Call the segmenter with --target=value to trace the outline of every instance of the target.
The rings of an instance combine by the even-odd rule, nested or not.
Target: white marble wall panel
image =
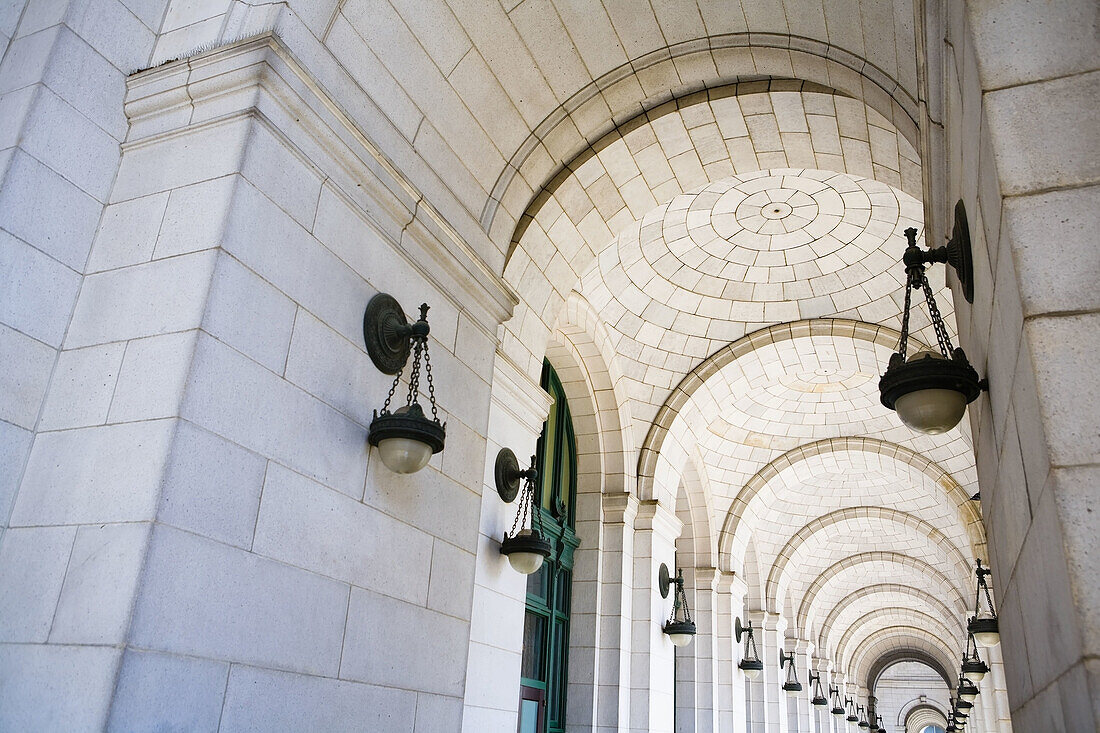
[[[108,729],[137,730],[167,726],[173,726],[183,729],[216,730],[221,719],[229,669],[229,663],[129,649],[124,653],[109,719]]]

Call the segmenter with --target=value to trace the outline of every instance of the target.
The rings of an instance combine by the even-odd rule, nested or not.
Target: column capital
[[[639,503],[635,495],[626,493],[612,493],[601,496],[603,522],[609,524],[622,524],[632,528],[638,513],[638,507]]]
[[[676,516],[675,512],[656,500],[638,501],[638,508],[634,526],[636,530],[650,530],[661,536],[669,538],[673,543],[683,530],[683,522]]]

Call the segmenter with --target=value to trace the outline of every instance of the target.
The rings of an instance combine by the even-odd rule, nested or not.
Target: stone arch
[[[911,528],[929,539],[932,544],[943,549],[954,562],[962,578],[969,578],[971,564],[946,535],[929,523],[913,515],[884,507],[864,507],[844,508],[819,517],[802,528],[792,536],[780,551],[770,570],[765,589],[766,599],[770,604],[774,604],[785,569],[791,558],[817,533],[827,531],[842,522],[864,519],[877,519]]]
[[[961,653],[961,649],[952,649],[939,637],[933,633],[920,628],[909,626],[888,626],[877,630],[862,638],[852,650],[843,664],[849,675],[849,679],[856,680],[861,684],[870,678],[869,670],[881,659],[890,654],[903,652],[910,655],[919,651],[937,662],[937,668],[948,674],[947,678],[951,681],[950,671]],[[954,687],[957,679],[947,686]]]
[[[827,639],[838,616],[855,604],[869,597],[882,594],[890,594],[896,597],[908,597],[915,601],[919,601],[940,612],[944,619],[956,618],[959,614],[953,611],[937,597],[928,591],[910,586],[893,583],[880,583],[873,585],[869,585],[846,597],[832,609],[817,630],[817,648],[822,649],[826,648]]]
[[[481,226],[495,239],[512,233],[510,229],[533,196],[532,186],[552,179],[594,141],[600,140],[639,115],[681,98],[749,80],[756,83],[810,84],[833,89],[864,104],[890,122],[914,147],[918,146],[918,101],[904,86],[873,64],[835,45],[800,36],[794,48],[792,36],[766,33],[726,33],[677,43],[633,59],[586,85],[543,119],[512,155],[499,176],[480,215]],[[703,73],[684,82],[680,75],[685,62]],[[709,55],[705,69],[691,60]],[[513,215],[498,217],[502,206]]]
[[[711,525],[710,494],[706,472],[696,454],[689,458],[682,476],[681,487],[687,506],[687,515],[680,517],[686,526],[690,524],[694,561],[694,567],[716,567],[715,563],[717,556],[717,539]]]
[[[763,610],[763,579],[757,550],[755,542],[750,537],[740,572],[744,579],[746,585],[745,604],[747,610]]]
[[[947,716],[945,712],[932,703],[916,698],[906,703],[899,712],[897,724],[904,727],[906,733],[918,733],[929,725],[937,725],[945,728],[947,724]]]
[[[558,317],[547,353],[551,353],[560,346],[566,346],[574,353],[570,360],[583,370],[591,392],[601,440],[601,458],[604,463],[603,492],[630,493],[635,485],[633,454],[634,450],[633,435],[629,428],[631,422],[628,403],[619,396],[616,386],[621,375],[605,328],[586,300],[577,293],[572,293]]]
[[[600,558],[605,551],[602,527],[604,497],[608,492],[621,491],[631,484],[622,478],[629,464],[621,460],[624,451],[620,415],[608,366],[591,332],[581,325],[590,323],[580,317],[575,324],[568,316],[583,312],[575,309],[564,317],[546,347],[545,356],[558,374],[570,408],[577,448],[577,506],[575,527],[580,543],[574,554],[573,590],[570,599],[571,628],[569,642],[569,656],[576,662],[570,666],[567,701],[571,718],[580,721],[591,717],[596,707],[600,666],[599,656],[601,625],[600,591],[601,575]],[[593,673],[573,678],[572,669],[589,669]]]
[[[680,381],[659,409],[648,431],[639,453],[637,473],[639,482],[639,493],[644,497],[654,493],[655,477],[671,431],[677,419],[699,389],[723,368],[739,358],[768,345],[797,338],[828,336],[853,338],[894,349],[901,334],[891,328],[847,319],[806,319],[798,321],[778,324],[759,329],[718,350],[697,366]]]
[[[971,550],[977,558],[985,554],[986,542],[981,517],[975,504],[951,474],[935,462],[907,447],[870,437],[845,437],[826,439],[803,445],[789,451],[771,462],[749,480],[732,503],[720,534],[719,547],[720,558],[724,558],[735,552],[742,517],[753,500],[770,482],[779,477],[781,470],[814,457],[830,453],[859,451],[883,455],[913,467],[943,489],[948,502],[954,506],[970,540]]]
[[[862,639],[879,632],[880,628],[874,626],[888,621],[892,626],[881,626],[881,628],[911,628],[926,631],[935,630],[945,635],[950,629],[947,622],[917,610],[898,606],[892,606],[872,610],[854,621],[844,632],[838,641],[834,651],[836,658],[842,663],[851,659],[847,652],[852,644],[857,648]],[[867,627],[871,627],[872,631],[867,631]]]
[[[825,585],[840,572],[863,564],[877,562],[886,562],[914,568],[924,576],[934,580],[950,593],[955,606],[962,615],[966,612],[969,591],[960,588],[938,569],[922,560],[899,553],[879,551],[871,551],[850,556],[834,564],[820,574],[809,587],[798,610],[797,621],[799,628],[806,628],[810,612],[817,596]]]
[[[873,691],[879,679],[890,666],[906,662],[915,662],[923,664],[938,674],[949,688],[952,686],[951,676],[947,669],[943,667],[939,660],[918,649],[901,649],[883,655],[871,666],[867,680],[867,688]]]

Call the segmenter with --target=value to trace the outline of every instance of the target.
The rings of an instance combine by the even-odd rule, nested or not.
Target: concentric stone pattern
[[[582,278],[579,290],[619,338],[626,380],[639,382],[635,397],[653,405],[696,364],[719,348],[763,326],[806,319],[841,317],[900,329],[904,271],[900,261],[907,227],[922,229],[922,206],[916,199],[881,182],[844,173],[807,169],[772,169],[721,179],[653,210],[601,252]],[[869,380],[866,373],[788,375],[790,389],[802,394],[852,388]],[[916,310],[912,327],[919,340],[927,320]],[[941,298],[941,311],[950,316],[950,296]],[[942,276],[932,286],[942,292]],[[643,408],[635,417],[650,418]]]

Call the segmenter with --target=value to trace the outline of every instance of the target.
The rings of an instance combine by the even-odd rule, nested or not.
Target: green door
[[[570,602],[574,552],[579,542],[574,532],[576,492],[576,443],[567,401],[559,379],[548,361],[543,363],[542,386],[555,400],[538,443],[536,462],[540,479],[536,498],[537,518],[542,532],[552,545],[552,552],[538,572],[528,576],[521,673],[520,733],[561,733],[565,727]]]

